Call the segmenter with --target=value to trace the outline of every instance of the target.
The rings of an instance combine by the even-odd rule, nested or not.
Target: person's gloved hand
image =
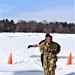
[[[33,47],[33,45],[28,45],[28,49],[29,48]]]

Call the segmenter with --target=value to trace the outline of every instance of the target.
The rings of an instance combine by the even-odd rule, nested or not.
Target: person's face
[[[46,42],[49,43],[53,40],[49,37],[46,37]]]

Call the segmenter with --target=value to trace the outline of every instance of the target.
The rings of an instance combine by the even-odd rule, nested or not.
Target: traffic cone
[[[9,59],[8,60],[8,64],[12,64],[12,53],[10,51]]]
[[[72,63],[72,53],[70,51],[70,54],[68,58],[67,65],[71,65]]]

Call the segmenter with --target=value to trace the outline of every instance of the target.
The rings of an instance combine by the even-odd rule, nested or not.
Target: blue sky
[[[60,23],[60,21],[64,22],[67,21],[65,22],[70,22],[74,23],[75,22],[74,19],[75,15],[74,14],[75,11],[73,10],[75,9],[74,6],[74,0],[0,0],[0,19],[6,19],[6,18],[10,20],[12,19],[16,22],[20,20],[24,20],[28,21],[30,20],[41,21],[46,20],[50,22],[53,22],[55,19],[55,21],[59,21]]]

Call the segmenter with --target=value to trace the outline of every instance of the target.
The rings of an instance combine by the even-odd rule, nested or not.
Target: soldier
[[[40,48],[41,56],[42,56],[41,60],[44,71],[44,75],[55,75],[56,64],[57,60],[57,55],[60,51],[60,45],[57,43],[52,41],[52,36],[51,35],[47,33],[45,37],[45,40],[41,41],[39,44],[29,45],[28,48],[33,47],[39,47]]]

